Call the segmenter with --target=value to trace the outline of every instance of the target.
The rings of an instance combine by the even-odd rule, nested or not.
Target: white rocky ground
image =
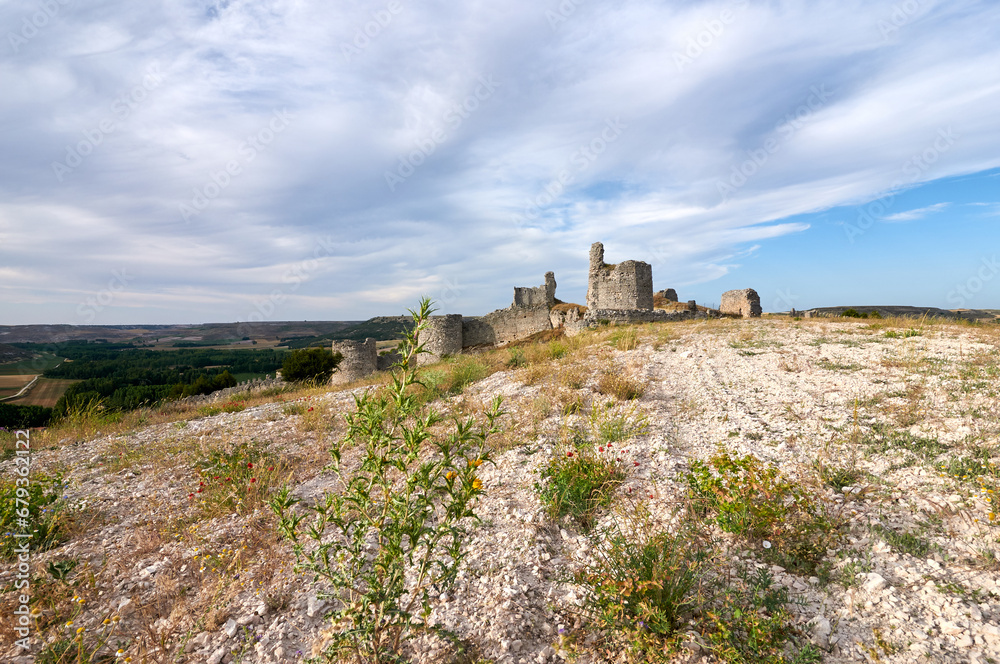
[[[621,495],[643,495],[654,511],[669,511],[676,499],[679,478],[693,458],[707,459],[720,447],[773,462],[819,495],[832,512],[849,521],[849,534],[829,559],[850,587],[772,570],[796,600],[790,607],[805,633],[824,649],[824,662],[1000,662],[1000,525],[989,524],[990,508],[978,484],[941,475],[933,463],[958,456],[973,445],[992,450],[993,462],[1000,464],[997,331],[928,324],[917,337],[893,338],[862,323],[760,320],[696,322],[640,328],[639,347],[622,352],[604,340],[545,366],[496,373],[470,387],[456,401],[468,407],[502,394],[511,415],[496,466],[483,466],[480,476],[487,492],[478,510],[485,521],[470,542],[467,566],[455,588],[437,598],[434,617],[475,647],[474,656],[504,664],[594,660],[585,647],[595,639],[579,616],[582,590],[568,581],[589,556],[587,540],[573,524],[551,522],[532,488],[564,426],[584,419],[580,414],[563,418],[561,406],[579,396],[591,402],[598,373],[612,367],[649,383],[638,405],[650,422],[650,433],[627,442],[628,475]],[[65,441],[35,454],[37,470],[66,470],[66,496],[81,516],[70,542],[33,558],[40,577],[48,560],[76,559],[75,589],[44,583],[45,603],[46,638],[56,638],[74,592],[86,600],[75,623],[95,632],[103,618],[118,611],[135,661],[226,662],[296,662],[316,653],[322,640],[324,607],[313,586],[293,573],[290,548],[274,534],[273,517],[267,511],[207,518],[187,495],[198,482],[190,465],[191,451],[256,439],[291,461],[299,496],[316,495],[335,484],[323,470],[330,441],[342,434],[343,424],[326,427],[354,403],[346,392],[311,396],[312,414],[288,414],[287,404],[277,403],[110,436]],[[906,449],[877,450],[851,441],[877,421],[950,446],[939,459],[919,458]],[[867,478],[839,493],[817,481],[816,461],[837,467],[855,463]],[[917,558],[886,543],[874,525],[915,535],[931,545],[929,557]],[[414,643],[415,657],[426,662],[449,660],[445,644],[427,639]],[[18,663],[11,637],[4,629],[0,658]],[[0,574],[0,586],[9,587],[15,572],[8,563]],[[696,649],[678,656],[679,661],[709,660]],[[0,464],[2,477],[11,476],[9,461]]]

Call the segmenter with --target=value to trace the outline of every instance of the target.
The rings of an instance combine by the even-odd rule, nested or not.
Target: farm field
[[[11,396],[15,394],[33,379],[35,375],[0,375],[0,398]]]
[[[13,405],[30,406],[54,407],[58,400],[71,384],[78,382],[77,380],[40,378],[24,397],[6,402]],[[0,377],[0,381],[5,379],[14,377]],[[30,382],[30,376],[23,376],[27,378]],[[5,396],[1,392],[0,396]]]
[[[41,373],[58,365],[64,361],[63,358],[48,352],[42,352],[38,358],[29,360],[0,364],[0,376],[36,375]]]

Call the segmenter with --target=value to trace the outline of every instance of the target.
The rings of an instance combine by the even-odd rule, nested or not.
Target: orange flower
[[[473,480],[472,486],[474,490],[479,490],[482,488],[482,484],[480,480],[478,478]]]

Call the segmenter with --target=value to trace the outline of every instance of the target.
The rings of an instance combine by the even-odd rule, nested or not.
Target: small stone
[[[308,598],[307,603],[307,609],[306,613],[308,617],[313,618],[321,614],[322,610],[326,607],[326,602],[313,595]]]
[[[864,583],[863,586],[866,591],[870,593],[876,592],[885,586],[887,582],[883,576],[873,572],[866,574],[867,579]]]
[[[967,632],[958,639],[956,645],[961,648],[971,648],[974,642],[971,636]]]
[[[226,634],[228,638],[233,638],[238,631],[238,627],[237,623],[234,619],[230,618],[223,626],[222,630]]]
[[[205,664],[219,664],[228,652],[227,648],[223,646],[214,651]]]

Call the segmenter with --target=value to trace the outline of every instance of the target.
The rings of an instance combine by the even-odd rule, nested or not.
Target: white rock
[[[314,595],[308,598],[307,603],[307,608],[306,613],[308,617],[313,618],[321,614],[327,603]]]
[[[877,573],[872,572],[866,574],[867,580],[864,582],[863,587],[867,592],[872,593],[877,591],[884,587],[887,583],[884,577],[883,577]]]
[[[974,643],[972,638],[967,632],[957,639],[956,645],[961,648],[967,648],[972,647],[973,643]]]
[[[830,621],[825,617],[821,615],[817,615],[806,624],[811,633],[811,639],[814,644],[819,647],[825,649],[829,648],[829,638],[832,630]]]
[[[235,619],[230,618],[223,626],[222,631],[230,638],[234,637],[238,630],[238,625]]]
[[[206,662],[206,664],[219,664],[222,660],[228,653],[228,649],[224,646],[219,648],[215,651],[211,655]]]
[[[942,620],[940,624],[940,629],[942,634],[947,635],[958,635],[964,632],[963,628],[951,622],[944,620]]]

